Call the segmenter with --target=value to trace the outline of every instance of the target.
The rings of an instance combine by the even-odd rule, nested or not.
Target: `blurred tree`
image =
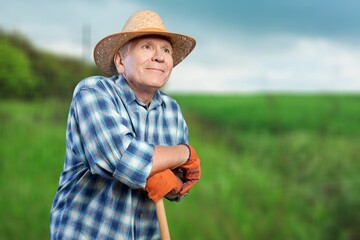
[[[11,44],[8,39],[4,38],[0,38],[0,89],[0,93],[1,97],[9,97],[13,96],[26,97],[32,97],[36,86],[37,82],[34,75],[32,71],[30,62],[28,58],[24,52]]]
[[[83,62],[79,59],[73,57],[56,55],[36,48],[23,36],[19,32],[6,33],[0,29],[0,98],[34,98],[53,97],[65,99],[71,98],[74,87],[83,78],[93,75],[100,74],[94,64],[88,64]]]

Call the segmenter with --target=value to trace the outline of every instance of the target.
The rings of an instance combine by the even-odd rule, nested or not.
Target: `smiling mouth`
[[[163,74],[164,70],[156,68],[147,68],[147,70],[155,71],[160,72],[162,72]]]

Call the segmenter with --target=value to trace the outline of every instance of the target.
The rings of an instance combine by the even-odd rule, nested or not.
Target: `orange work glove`
[[[182,196],[188,192],[199,180],[201,175],[200,160],[200,159],[197,154],[195,149],[191,146],[186,144],[185,145],[189,148],[190,154],[188,161],[184,164],[179,167],[179,169],[183,171],[183,183],[184,181],[182,188],[180,192],[180,196]]]
[[[180,180],[170,169],[166,169],[166,170],[154,174],[150,176],[147,180],[146,184],[145,189],[148,193],[149,198],[156,202],[158,201],[165,196],[170,192],[174,192],[178,193],[182,188],[183,184]]]

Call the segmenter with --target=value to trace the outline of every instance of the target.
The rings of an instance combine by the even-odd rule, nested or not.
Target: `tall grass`
[[[49,239],[49,212],[53,197],[57,188],[60,173],[62,168],[64,156],[65,136],[64,130],[66,126],[66,111],[64,105],[57,101],[35,102],[30,103],[14,101],[2,101],[0,105],[0,130],[1,134],[0,141],[0,190],[1,194],[0,203],[0,239]]]
[[[211,123],[221,127],[228,126],[237,131],[268,132],[275,134],[283,132],[296,131],[302,131],[311,132],[317,134],[339,134],[357,136],[360,134],[360,129],[358,125],[360,121],[359,107],[360,105],[360,97],[356,95],[295,95],[279,94],[277,95],[252,95],[248,96],[230,95],[225,96],[199,95],[179,96],[178,100],[189,112],[194,113],[205,123]]]
[[[294,96],[287,95],[261,96],[180,96],[176,98],[182,106],[191,126],[197,126],[192,137],[198,144],[204,167],[204,176],[198,191],[203,191],[205,201],[198,204],[209,208],[190,225],[194,226],[205,218],[215,218],[219,225],[210,227],[212,230],[219,229],[223,236],[208,239],[295,239],[356,239],[360,237],[360,196],[359,192],[360,180],[358,173],[360,169],[360,157],[356,151],[360,142],[358,137],[360,132],[358,107],[360,102],[360,96]],[[217,209],[221,214],[214,213],[213,208]],[[183,208],[181,212],[187,212]]]
[[[191,144],[195,146],[202,160],[202,179],[180,203],[165,202],[172,239],[360,239],[360,233],[360,178],[358,173],[360,169],[360,158],[358,153],[360,126],[356,123],[360,121],[359,96],[297,96],[282,95],[267,96],[252,96],[176,96],[186,117],[190,130]],[[52,100],[40,102],[1,101],[0,108],[0,239],[49,239],[49,211],[57,187],[65,153],[65,133],[68,104]]]

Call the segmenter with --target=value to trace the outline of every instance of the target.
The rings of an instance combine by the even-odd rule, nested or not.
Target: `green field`
[[[182,108],[190,129],[191,144],[195,146],[202,161],[203,176],[198,184],[185,199],[179,203],[165,202],[172,239],[325,239],[360,239],[360,156],[359,152],[360,138],[360,95],[279,95],[249,95],[219,96],[179,95],[175,96]],[[0,105],[0,239],[49,239],[49,211],[57,187],[65,153],[65,133],[68,104],[54,100],[32,102],[1,100]]]

